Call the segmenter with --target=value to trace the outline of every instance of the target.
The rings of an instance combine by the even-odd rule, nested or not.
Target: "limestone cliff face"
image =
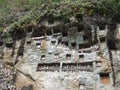
[[[3,45],[1,45],[1,53],[2,51],[1,57],[7,65],[11,66],[12,67],[17,70],[18,74],[16,80],[15,85],[21,89],[27,88],[33,90],[79,90],[83,89],[88,90],[119,90],[119,62],[119,51],[115,51],[111,50],[112,45],[110,44],[112,40],[110,36],[111,36],[112,33],[111,33],[106,25],[102,31],[100,27],[101,26],[91,25],[90,23],[90,27],[86,31],[84,25],[82,29],[78,26],[84,22],[69,22],[65,23],[60,20],[61,19],[57,19],[57,25],[56,22],[51,22],[50,23],[49,18],[42,21],[41,21],[40,25],[35,28],[31,28],[35,30],[31,30],[15,31],[11,32],[16,36],[10,37],[14,40],[10,40],[8,36],[5,38],[3,38]],[[110,43],[108,43],[108,36],[110,37],[109,41]],[[115,84],[117,86],[112,86]],[[114,43],[115,45],[118,43]]]
[[[49,41],[44,41],[41,43],[46,42],[47,45],[43,44],[41,46],[43,45],[43,47],[47,47],[46,50],[37,48],[35,43],[33,42],[29,45],[25,44],[24,49],[24,56],[21,56],[16,59],[19,61],[15,66],[15,67],[18,71],[17,79],[16,80],[15,85],[20,88],[27,87],[30,85],[33,85],[33,90],[71,90],[79,90],[80,86],[80,84],[85,84],[85,89],[88,90],[96,90],[99,88],[103,89],[101,90],[106,90],[106,88],[112,89],[111,85],[106,86],[102,85],[100,87],[100,77],[98,73],[101,72],[111,72],[110,65],[108,64],[110,64],[109,60],[105,59],[105,60],[102,58],[108,58],[106,57],[101,58],[101,57],[97,55],[92,53],[86,54],[86,56],[84,60],[87,60],[88,55],[89,57],[89,59],[93,60],[98,58],[98,61],[100,58],[101,62],[102,60],[101,67],[94,66],[94,70],[93,72],[85,71],[76,71],[70,72],[72,71],[60,72],[42,72],[36,71],[37,69],[38,63],[45,63],[60,62],[61,64],[61,61],[58,57],[58,61],[55,57],[54,59],[54,56],[46,55],[46,59],[42,60],[41,59],[41,55],[46,54],[47,51],[51,50],[55,52],[58,51],[60,51],[60,59],[62,56],[62,62],[67,62],[65,63],[74,62],[79,62],[81,61],[77,58],[77,51],[73,50],[68,51],[71,52],[73,56],[71,60],[66,60],[65,57],[64,59],[67,48],[65,47],[59,48],[62,46],[51,46],[49,43]],[[15,51],[14,57],[11,58],[11,56],[12,50],[10,50],[6,48],[4,50],[4,55],[3,59],[7,62],[11,62],[14,63],[17,55],[18,48],[20,44],[21,40],[16,42]],[[89,56],[92,55],[96,55],[92,57]]]

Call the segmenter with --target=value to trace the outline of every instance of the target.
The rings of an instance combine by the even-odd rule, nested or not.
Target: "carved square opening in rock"
[[[67,46],[69,46],[69,45],[68,41],[62,41],[62,45],[63,44]]]
[[[78,21],[83,21],[83,14],[78,14],[74,17],[76,17]]]
[[[27,45],[31,44],[32,41],[31,40],[27,40],[26,44],[27,42]]]
[[[46,55],[41,55],[41,60],[45,60],[46,59]]]
[[[105,42],[106,38],[105,40],[105,37],[101,37],[100,40],[100,42]]]
[[[62,35],[63,37],[67,37],[68,35],[67,30],[63,31],[62,30]]]
[[[83,53],[83,51],[81,50],[79,50],[78,53]]]
[[[83,44],[78,44],[80,50],[81,49],[85,48],[89,45]]]
[[[107,45],[110,50],[116,50],[117,49],[116,44],[117,43],[113,40],[107,40]]]
[[[42,44],[40,43],[36,43],[36,46],[40,46]]]
[[[66,54],[66,58],[67,60],[71,59],[71,54]]]
[[[51,30],[47,30],[47,32],[46,32],[48,36],[51,36],[52,35],[52,31]]]
[[[58,39],[58,44],[61,44],[62,43],[62,39],[60,39],[62,38]]]
[[[8,42],[10,43],[6,43],[6,47],[8,48],[12,48],[13,46],[13,42]]]
[[[51,41],[51,44],[54,45],[56,44],[56,41]]]
[[[44,30],[39,27],[37,27],[34,31],[33,29],[32,36],[33,37],[38,37],[45,36],[45,34]]]
[[[97,67],[101,67],[101,61],[97,61],[96,64]]]
[[[54,19],[52,18],[51,17],[48,21],[49,26],[50,24],[54,24]]]
[[[28,33],[32,32],[33,28],[32,30],[33,27],[32,26],[28,26],[27,31]]]
[[[1,39],[0,41],[0,46],[2,46],[3,45],[3,41]]]
[[[84,31],[82,30],[84,29],[83,25],[79,25],[78,28],[78,32]]]
[[[84,54],[79,54],[79,59],[82,58],[84,58]]]
[[[59,57],[59,54],[57,53],[53,55],[55,56],[54,57],[55,59]]]
[[[39,48],[40,48],[41,44],[42,43],[36,43],[36,47]]]
[[[75,42],[71,42],[71,46],[74,47],[76,46],[76,42],[74,41]]]
[[[60,31],[61,33],[60,28],[54,28],[53,31],[55,33],[60,33]]]
[[[92,44],[91,42],[87,42],[87,43],[78,44],[79,48],[79,49],[88,48],[93,45]]]
[[[80,84],[80,86],[79,90],[85,90],[85,84]]]
[[[84,42],[85,41],[89,39],[90,38],[86,35],[83,35]]]
[[[105,30],[105,24],[99,24],[99,30]]]
[[[100,76],[101,84],[110,84],[110,80],[109,73],[100,73]]]

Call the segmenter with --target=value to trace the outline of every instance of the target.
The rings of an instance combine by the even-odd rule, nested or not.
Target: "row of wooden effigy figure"
[[[92,72],[93,70],[93,63],[91,62],[86,62],[84,63],[62,63],[62,65],[59,63],[39,63],[37,67],[37,71],[51,72],[60,72],[61,71],[66,72],[73,71],[71,72],[75,71],[73,72],[81,71],[85,71]]]

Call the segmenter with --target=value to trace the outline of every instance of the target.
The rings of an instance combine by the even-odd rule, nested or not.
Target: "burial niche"
[[[85,84],[80,84],[80,86],[79,90],[85,90]]]
[[[101,37],[100,40],[100,42],[105,42],[106,38],[105,40],[105,37]]]
[[[82,58],[84,58],[84,54],[79,54],[79,59]]]
[[[61,33],[60,28],[54,28],[53,31],[55,33],[60,33],[60,31]]]
[[[97,61],[96,64],[97,67],[101,67],[101,61]]]
[[[76,17],[78,21],[83,21],[83,15],[81,14],[77,14]]]
[[[45,33],[44,28],[46,27],[42,26],[40,27],[36,27],[34,31],[33,29],[32,37],[38,37],[45,36]]]
[[[66,58],[67,60],[71,59],[71,54],[66,54]]]
[[[62,44],[66,45],[64,46],[69,46],[69,45],[68,41],[62,41]]]
[[[46,31],[48,32],[46,32],[48,36],[51,36],[52,34],[52,30],[50,29],[48,30]]]
[[[47,55],[41,55],[41,60],[45,60],[46,56]]]
[[[3,44],[3,40],[0,40],[0,46],[4,45]]]
[[[51,42],[52,45],[55,45],[56,43],[55,39],[54,41],[53,39]]]
[[[63,37],[67,37],[68,35],[67,30],[63,30],[65,31],[62,31],[62,35]]]
[[[79,32],[83,31],[84,27],[83,25],[79,25],[78,28],[78,32]]]
[[[26,43],[28,45],[30,45],[32,41],[31,39],[28,39]]]
[[[75,47],[76,46],[76,42],[74,41],[72,41],[71,44],[72,47]]]
[[[49,18],[48,21],[48,25],[54,24],[54,19],[53,18]]]
[[[99,24],[99,30],[105,30],[105,24]]]
[[[100,78],[101,84],[110,84],[110,80],[109,73],[100,73]]]
[[[37,44],[36,42],[36,47],[39,48],[40,48],[41,44],[39,41]]]

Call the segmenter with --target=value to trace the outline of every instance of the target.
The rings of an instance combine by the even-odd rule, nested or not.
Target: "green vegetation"
[[[37,25],[38,23],[41,19],[43,17],[46,15],[50,15],[51,14],[55,17],[69,18],[72,16],[74,16],[79,13],[84,15],[88,17],[90,17],[94,15],[94,14],[99,15],[103,17],[111,19],[112,22],[120,22],[120,18],[118,18],[120,15],[120,0],[0,0],[0,27],[4,28],[10,26],[11,31],[15,29],[20,30],[25,30],[25,28],[29,25]],[[1,28],[0,30],[2,30]]]
[[[0,32],[1,32],[6,28],[1,27],[0,28]]]
[[[5,41],[5,43],[12,43],[13,41],[13,39],[9,37],[10,38],[6,38]]]

